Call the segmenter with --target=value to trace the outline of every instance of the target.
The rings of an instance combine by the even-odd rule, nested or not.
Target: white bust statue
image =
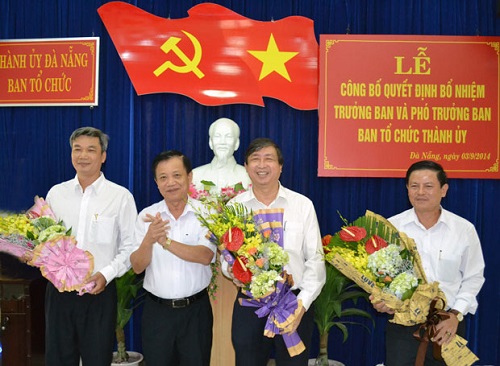
[[[210,148],[214,153],[214,157],[211,162],[193,169],[193,183],[197,189],[203,189],[204,187],[201,181],[210,181],[215,184],[215,189],[219,190],[226,187],[233,186],[240,182],[246,190],[251,182],[244,166],[238,165],[233,155],[238,148],[240,143],[239,137],[240,133],[239,126],[233,120],[226,118],[219,118],[210,125],[209,132],[209,144]]]

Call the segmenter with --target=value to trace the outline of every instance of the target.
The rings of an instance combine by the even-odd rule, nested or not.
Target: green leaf
[[[143,276],[136,275],[132,268],[120,277],[115,279],[117,294],[117,305],[116,336],[119,348],[126,352],[123,329],[127,324],[133,314],[133,310],[142,304],[145,294],[145,292],[140,293],[143,283]]]
[[[352,281],[335,268],[329,262],[325,263],[326,275],[326,282],[320,294],[314,302],[315,312],[315,322],[320,333],[328,333],[330,329],[334,326],[343,332],[344,343],[348,336],[348,330],[345,324],[360,325],[368,329],[363,324],[346,320],[347,316],[358,316],[370,319],[374,322],[371,314],[363,310],[355,308],[345,308],[345,301],[351,300],[355,303],[360,298],[367,299],[369,295],[363,291]]]
[[[336,323],[332,324],[342,331],[343,337],[343,342],[344,344],[348,337],[348,330],[344,323],[338,322],[334,322]]]
[[[241,191],[245,191],[245,189],[242,184],[241,182],[236,184],[235,183],[234,190],[236,193]]]
[[[204,186],[208,186],[213,187],[216,185],[213,182],[204,180],[201,180],[201,182]]]

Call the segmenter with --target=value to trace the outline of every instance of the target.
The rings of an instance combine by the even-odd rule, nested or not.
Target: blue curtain
[[[75,128],[89,124],[102,129],[111,136],[105,173],[108,178],[129,188],[134,195],[139,209],[161,199],[153,182],[150,166],[153,157],[162,150],[176,148],[190,156],[195,167],[206,163],[213,157],[208,145],[208,125],[220,116],[234,119],[241,127],[241,148],[234,154],[238,161],[243,163],[243,153],[250,140],[262,136],[273,138],[283,148],[285,163],[281,180],[285,186],[309,196],[315,204],[323,234],[334,233],[342,223],[336,211],[352,221],[368,209],[388,217],[409,207],[403,179],[359,178],[317,178],[318,111],[298,111],[277,100],[265,98],[265,107],[242,105],[205,107],[184,96],[171,94],[137,96],[114,47],[96,11],[106,0],[61,0],[39,1],[1,0],[0,5],[0,39],[14,39],[100,36],[101,41],[99,87],[99,107],[0,107],[0,210],[19,211],[29,208],[35,195],[45,196],[51,185],[75,176],[70,160],[69,136]],[[293,15],[301,15],[314,20],[316,35],[323,34],[402,34],[499,36],[500,31],[495,0],[272,0],[213,0],[251,19],[267,21]],[[500,180],[455,179],[451,181],[448,197],[443,201],[443,206],[475,223],[481,239],[486,261],[486,282],[480,294],[478,313],[468,321],[469,347],[480,357],[482,365],[500,365],[500,312],[499,308],[500,294],[498,282],[500,257],[498,253],[500,217],[496,210],[500,197]],[[361,327],[351,327],[349,339],[344,344],[338,331],[332,330],[329,349],[332,357],[349,365],[374,365],[384,361],[384,335],[385,316],[374,313],[367,303],[359,305],[373,313],[376,326],[369,332]],[[158,16],[176,18],[186,17],[188,9],[202,1],[154,0],[137,0],[130,3]],[[138,315],[129,330],[131,347],[141,351]]]

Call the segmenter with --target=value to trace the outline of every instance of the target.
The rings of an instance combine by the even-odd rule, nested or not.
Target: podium
[[[215,301],[211,300],[214,318],[213,333],[213,340],[211,356],[211,365],[224,366],[233,366],[235,363],[235,353],[232,345],[231,336],[231,329],[233,306],[238,290],[236,286],[228,279],[219,273],[217,280],[218,288]]]

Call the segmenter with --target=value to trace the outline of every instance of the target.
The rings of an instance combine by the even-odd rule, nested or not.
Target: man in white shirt
[[[287,330],[291,333],[297,331],[306,348],[301,354],[290,357],[282,336],[277,335],[273,338],[264,336],[266,317],[260,318],[255,314],[255,308],[240,305],[238,299],[245,296],[240,292],[234,304],[232,327],[232,339],[236,357],[236,366],[266,366],[273,346],[277,364],[291,366],[303,366],[308,364],[311,340],[314,327],[313,302],[319,294],[325,282],[326,277],[325,266],[322,255],[321,235],[313,203],[306,197],[282,186],[279,181],[284,161],[280,148],[271,139],[259,138],[251,142],[245,154],[245,166],[252,183],[251,189],[235,197],[231,202],[240,202],[252,210],[275,208],[284,208],[283,224],[284,232],[283,247],[289,256],[289,262],[285,267],[286,272],[292,275],[294,283],[293,289],[303,306],[293,325]],[[231,275],[231,270],[224,261],[225,275]]]
[[[238,164],[233,156],[234,152],[238,149],[240,142],[239,138],[240,132],[239,126],[233,120],[226,118],[220,118],[211,124],[209,131],[209,144],[210,148],[214,153],[214,157],[211,162],[193,169],[193,183],[197,189],[204,189],[202,180],[212,182],[219,193],[221,188],[233,186],[238,183],[242,183],[245,190],[251,182],[244,167]]]
[[[478,304],[476,298],[484,282],[484,269],[485,265],[478,235],[472,223],[444,209],[441,205],[441,201],[446,195],[449,187],[446,174],[441,165],[435,162],[425,160],[414,163],[405,174],[409,200],[413,208],[392,217],[388,220],[400,231],[405,233],[416,242],[428,282],[437,281],[446,296],[447,307],[450,317],[437,324],[434,342],[438,345],[448,344],[456,334],[465,337],[465,323],[462,318],[468,314],[475,314]],[[386,331],[386,366],[414,365],[420,342],[412,334],[419,326],[409,327],[388,323]],[[429,346],[427,350],[425,365],[445,365],[444,361],[434,359],[432,352],[433,347]],[[392,314],[395,312],[381,301],[373,305],[377,311]]]
[[[114,279],[124,274],[130,267],[129,257],[134,245],[134,233],[133,226],[137,216],[135,201],[131,193],[126,189],[105,179],[101,168],[107,157],[108,136],[98,129],[91,127],[83,127],[74,131],[70,138],[72,163],[76,171],[75,179],[53,186],[47,194],[47,201],[57,217],[63,221],[76,237],[78,247],[91,253],[94,258],[94,273],[86,282],[95,282],[95,287],[87,294],[79,296],[74,292],[59,292],[50,282],[47,286],[46,303],[46,364],[53,366],[78,366],[81,357],[83,366],[110,366],[115,339],[116,309],[117,297]]]
[[[152,168],[157,186],[164,199],[142,210],[137,219],[135,232],[137,249],[133,252],[130,259],[135,273],[141,273],[146,270],[143,287],[148,293],[143,311],[142,328],[142,341],[145,360],[149,365],[209,366],[211,353],[213,317],[207,289],[212,276],[210,264],[214,259],[216,248],[206,237],[208,230],[201,225],[195,213],[203,208],[200,202],[192,199],[188,196],[189,187],[192,180],[192,170],[190,160],[179,151],[172,150],[161,153],[155,157]]]

